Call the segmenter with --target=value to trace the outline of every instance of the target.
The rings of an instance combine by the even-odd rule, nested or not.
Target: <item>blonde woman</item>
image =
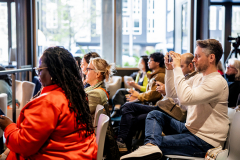
[[[94,115],[96,108],[97,105],[99,104],[104,105],[108,103],[108,99],[109,95],[107,91],[106,92],[105,82],[109,82],[108,81],[110,77],[113,73],[113,67],[112,65],[107,63],[107,61],[103,59],[98,57],[99,58],[90,59],[90,62],[87,68],[86,67],[87,72],[86,77],[86,82],[91,85],[85,89],[85,91],[88,95],[88,98],[91,115],[92,114]]]
[[[97,105],[99,104],[103,105],[105,109],[105,115],[106,113],[109,117],[111,115],[110,114],[108,106],[108,98],[109,96],[107,90],[106,92],[105,82],[108,82],[111,75],[113,75],[113,71],[114,69],[113,65],[108,63],[107,61],[103,59],[98,57],[99,58],[90,59],[90,62],[87,68],[86,81],[91,86],[87,88],[85,88],[85,92],[88,94],[88,98],[90,110],[90,114],[94,115],[96,108]],[[118,159],[120,158],[118,149],[117,144],[114,138],[114,135],[111,124],[110,122],[107,130],[104,151],[106,155],[107,159]]]
[[[240,62],[239,60],[234,58],[235,59],[229,59],[228,63],[226,67],[227,69],[225,75],[224,73],[224,77],[228,83],[229,90],[228,107],[235,108],[237,102],[238,96],[240,93]]]

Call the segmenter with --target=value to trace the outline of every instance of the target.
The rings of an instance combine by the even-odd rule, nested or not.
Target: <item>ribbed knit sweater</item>
[[[177,67],[172,70],[167,70],[165,79],[166,85],[166,93],[168,97],[174,98],[178,98],[181,105],[187,106],[187,119],[185,125],[188,130],[192,133],[213,146],[216,147],[220,145],[224,146],[223,145],[226,140],[229,127],[228,110],[228,85],[226,81],[218,72],[214,72],[205,76],[202,74],[198,74],[186,81],[185,78],[180,67]]]

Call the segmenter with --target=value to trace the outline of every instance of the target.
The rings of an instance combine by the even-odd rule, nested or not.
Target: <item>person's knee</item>
[[[125,104],[121,106],[121,113],[124,114],[132,110],[131,108],[133,107],[130,107],[134,104],[131,103],[125,103]]]
[[[158,117],[163,117],[164,115],[165,114],[160,111],[156,110],[153,111],[149,112],[147,116],[147,118]]]

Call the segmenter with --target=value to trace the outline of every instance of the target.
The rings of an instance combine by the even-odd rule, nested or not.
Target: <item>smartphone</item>
[[[172,57],[171,57],[169,53],[168,57],[168,61],[169,63],[173,61]]]
[[[5,116],[4,112],[0,109],[0,115],[4,115]]]

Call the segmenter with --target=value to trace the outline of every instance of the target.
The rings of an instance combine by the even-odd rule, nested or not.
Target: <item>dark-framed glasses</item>
[[[35,67],[32,69],[34,69],[36,74],[39,76],[42,70],[46,68],[49,68],[47,67],[41,67],[39,68]]]

